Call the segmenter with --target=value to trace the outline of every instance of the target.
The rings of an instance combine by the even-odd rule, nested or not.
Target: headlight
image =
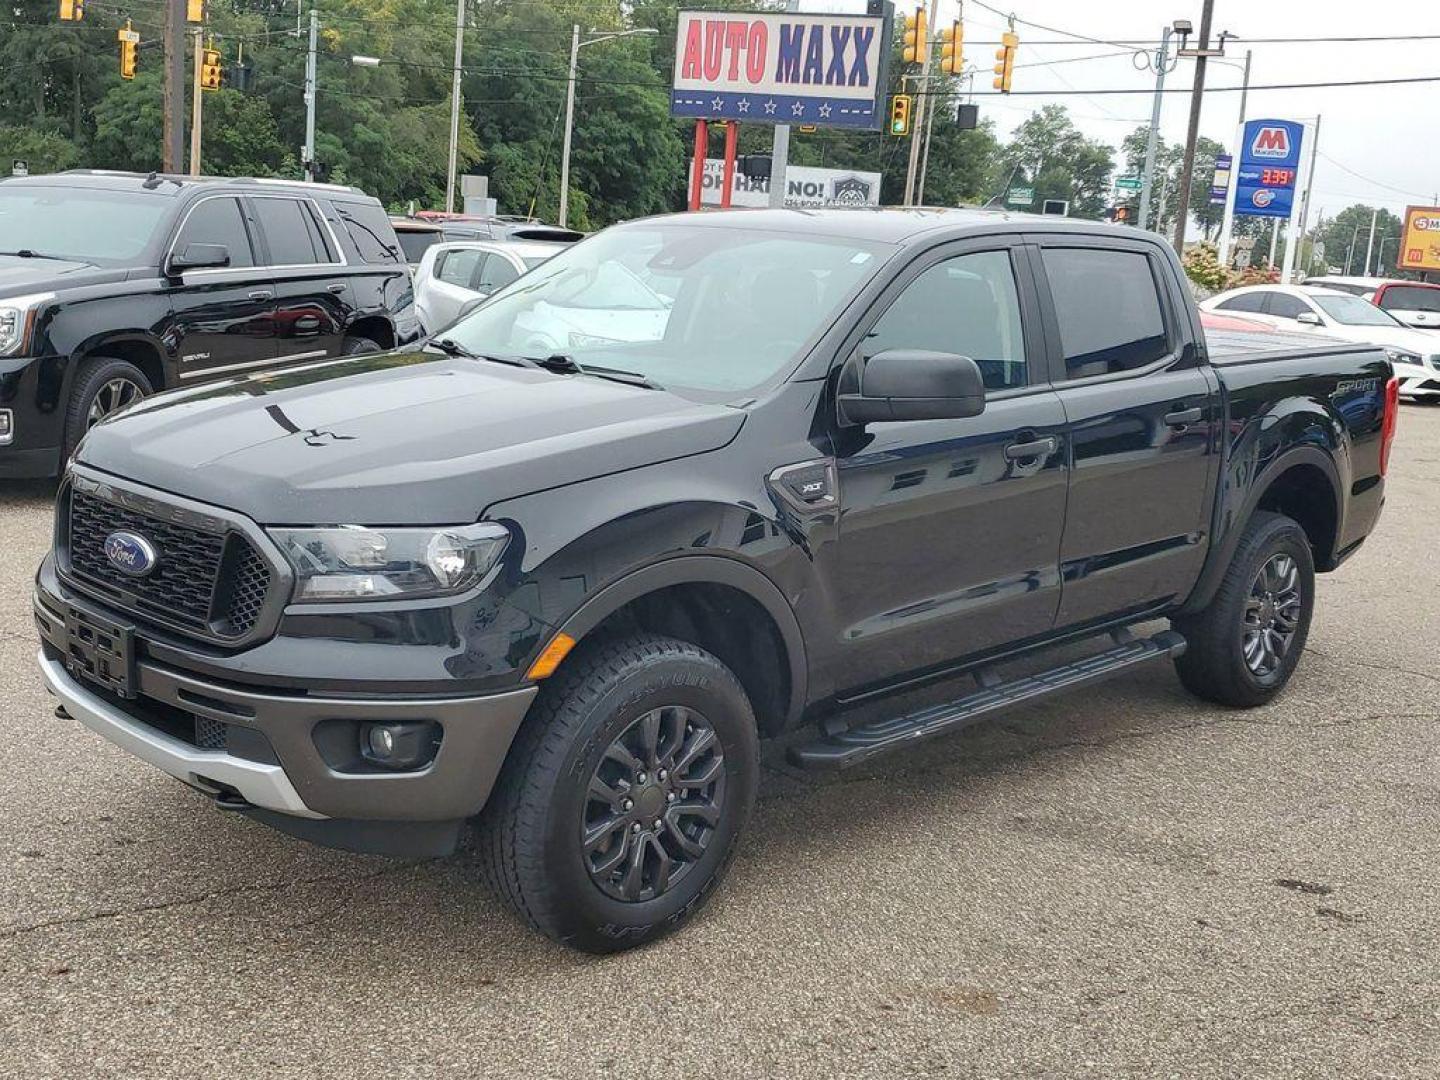
[[[42,304],[55,298],[53,292],[6,299],[0,302],[0,356],[23,355],[30,344],[37,308]]]
[[[1394,364],[1404,364],[1418,366],[1423,366],[1422,358],[1418,355],[1400,349],[1387,348],[1385,351],[1388,359]]]
[[[460,593],[476,585],[498,562],[511,536],[504,526],[489,522],[463,526],[432,528],[373,528],[354,526],[268,530],[296,571],[297,581],[296,601],[334,601],[419,598]]]

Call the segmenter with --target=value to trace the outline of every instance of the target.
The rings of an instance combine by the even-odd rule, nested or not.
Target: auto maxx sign
[[[749,122],[798,124],[880,129],[890,33],[889,20],[881,16],[787,13],[760,14],[708,11],[681,11],[678,20],[671,112],[674,116]]]
[[[1245,124],[1238,167],[1235,171],[1235,196],[1234,211],[1236,215],[1289,218],[1292,214],[1304,127],[1298,122],[1281,120],[1254,120]]]

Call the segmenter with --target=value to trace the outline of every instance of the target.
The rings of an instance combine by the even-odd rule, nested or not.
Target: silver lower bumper
[[[216,783],[235,789],[242,797],[255,806],[298,817],[323,818],[305,805],[281,766],[250,761],[217,751],[204,751],[139,724],[95,694],[70,675],[59,662],[48,659],[42,652],[37,659],[46,682],[70,715],[95,732],[135,756],[199,790],[217,794]]]

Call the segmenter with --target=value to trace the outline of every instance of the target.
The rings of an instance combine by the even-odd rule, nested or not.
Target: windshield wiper
[[[55,261],[72,261],[61,256],[53,255],[37,252],[32,249],[19,249],[14,251],[6,251],[0,252],[0,256],[10,256],[33,259],[43,259]]]
[[[526,358],[540,367],[560,374],[583,374],[611,380],[648,389],[663,390],[662,386],[640,373],[597,365],[581,365],[570,356],[565,354],[554,354],[544,358]]]

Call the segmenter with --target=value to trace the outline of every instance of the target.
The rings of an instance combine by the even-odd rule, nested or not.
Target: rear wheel
[[[650,635],[633,635],[583,646],[544,687],[510,754],[480,825],[479,849],[488,880],[524,920],[556,940],[590,952],[612,952],[639,945],[678,928],[698,911],[724,874],[754,800],[758,779],[758,739],[750,705],[737,679],[717,658],[691,643]]]
[[[84,360],[76,372],[66,415],[63,455],[67,462],[83,437],[94,425],[151,394],[154,390],[147,376],[131,363],[116,358],[95,356]]]
[[[380,344],[369,338],[361,335],[352,335],[345,337],[342,346],[342,354],[347,356],[373,354],[383,352],[383,348]]]
[[[1277,513],[1257,512],[1246,528],[1220,586],[1208,607],[1194,615],[1175,619],[1175,626],[1187,640],[1188,650],[1175,662],[1183,684],[1193,693],[1205,699],[1232,706],[1249,707],[1267,703],[1285,687],[1303,651],[1313,611],[1314,575],[1312,554],[1305,533],[1295,521]]]

